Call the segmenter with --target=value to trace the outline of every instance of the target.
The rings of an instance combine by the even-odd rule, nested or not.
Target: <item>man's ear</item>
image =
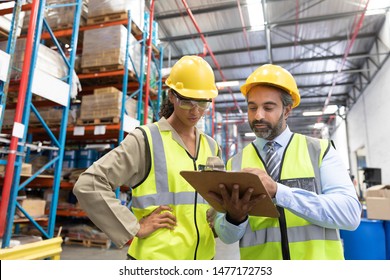
[[[289,106],[285,106],[284,108],[285,112],[284,110],[284,116],[285,120],[287,120],[292,110],[292,105],[287,105]]]

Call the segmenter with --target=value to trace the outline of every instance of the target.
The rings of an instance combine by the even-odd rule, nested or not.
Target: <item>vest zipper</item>
[[[200,241],[199,229],[198,229],[196,213],[197,211],[197,191],[195,191],[194,204],[194,222],[197,236],[197,240],[194,255],[194,260],[197,260],[197,253]],[[195,172],[197,170],[196,161],[197,160],[193,159],[194,167]]]
[[[197,223],[196,213],[197,209],[197,192],[195,192],[194,210],[194,219],[195,227],[197,235],[197,241],[195,250],[194,255],[194,260],[197,260],[197,254],[198,248],[200,241],[199,231]]]
[[[277,209],[280,215],[279,219],[279,223],[281,236],[281,248],[282,252],[283,260],[290,260],[289,242],[288,241],[287,226],[286,221],[284,208],[277,206]]]

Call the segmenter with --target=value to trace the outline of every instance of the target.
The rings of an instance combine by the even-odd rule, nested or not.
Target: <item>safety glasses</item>
[[[209,107],[211,103],[211,101],[199,101],[195,100],[185,99],[179,96],[173,91],[172,92],[174,96],[175,96],[178,103],[178,106],[182,109],[186,110],[190,110],[194,108],[194,107],[198,107],[200,111],[201,110],[207,110]]]

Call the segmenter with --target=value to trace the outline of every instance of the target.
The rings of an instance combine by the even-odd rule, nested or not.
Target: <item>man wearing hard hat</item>
[[[324,139],[318,139],[291,132],[286,122],[293,108],[300,104],[300,96],[295,79],[288,71],[279,66],[268,64],[260,67],[251,74],[240,90],[246,98],[248,106],[248,121],[257,138],[227,162],[227,169],[235,171],[241,170],[257,174],[273,200],[280,214],[279,218],[248,216],[249,212],[255,203],[259,203],[260,199],[251,195],[253,189],[249,188],[244,196],[239,197],[239,185],[234,187],[230,195],[223,186],[220,194],[212,193],[213,198],[226,207],[227,214],[218,214],[215,220],[215,229],[221,240],[227,243],[239,242],[241,259],[251,260],[256,259],[278,260],[285,259],[299,260],[318,259],[343,259],[343,249],[338,229],[355,230],[360,223],[361,207],[346,167],[329,141]]]

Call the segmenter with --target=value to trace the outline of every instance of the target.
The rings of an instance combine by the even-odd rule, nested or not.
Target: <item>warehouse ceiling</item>
[[[239,133],[243,135],[251,130],[246,121],[246,103],[238,88],[259,65],[269,63],[277,64],[289,70],[296,79],[301,96],[301,105],[294,109],[288,123],[292,131],[318,137],[332,133],[340,118],[344,116],[353,105],[388,57],[390,52],[387,46],[383,52],[383,44],[378,36],[390,9],[390,1],[378,0],[295,0],[233,0],[229,1],[223,0],[165,0],[155,2],[154,17],[158,24],[159,39],[164,48],[164,67],[170,68],[182,55],[196,54],[204,57],[213,67],[217,82],[227,81],[239,84],[235,86],[221,88],[215,103],[215,111],[222,114],[223,122],[237,123]],[[318,114],[313,116],[303,116],[309,114]]]

